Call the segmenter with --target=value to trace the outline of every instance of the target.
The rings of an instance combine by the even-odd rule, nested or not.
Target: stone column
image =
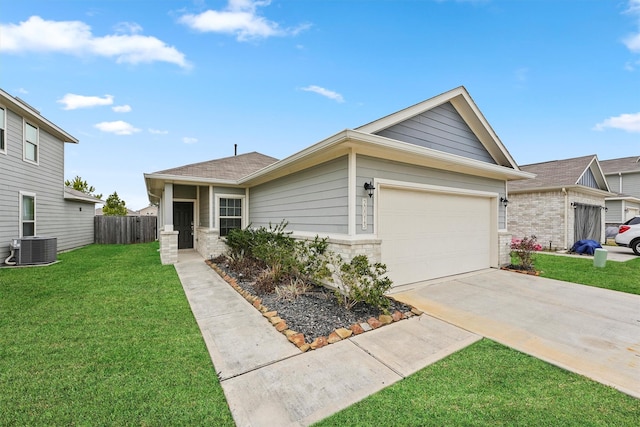
[[[164,230],[160,232],[160,256],[162,264],[174,264],[178,262],[178,231],[164,231]]]

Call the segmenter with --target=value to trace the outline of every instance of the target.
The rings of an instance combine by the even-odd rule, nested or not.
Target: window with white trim
[[[36,195],[33,193],[20,192],[20,237],[36,236]]]
[[[24,131],[24,159],[31,162],[38,163],[39,135],[39,128],[27,122],[25,122]]]
[[[221,198],[219,200],[219,224],[220,236],[227,236],[230,230],[242,228],[242,198]]]
[[[4,107],[0,106],[0,153],[2,153],[6,154],[6,111]]]

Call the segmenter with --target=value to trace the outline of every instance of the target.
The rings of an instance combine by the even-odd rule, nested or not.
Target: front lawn
[[[579,258],[546,254],[542,252],[535,255],[535,268],[540,271],[542,277],[576,283],[634,294],[640,294],[640,257],[624,262],[607,261],[605,267],[600,268],[594,267],[592,258]]]
[[[608,387],[485,339],[448,357],[320,422],[316,426],[485,426],[636,426],[640,417],[640,401]]]
[[[94,245],[59,255],[60,263],[51,266],[0,270],[0,409],[0,425],[233,425],[232,418],[203,340],[173,266],[160,266],[156,243],[136,245]]]

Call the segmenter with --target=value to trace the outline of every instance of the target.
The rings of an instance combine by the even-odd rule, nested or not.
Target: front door
[[[193,227],[194,223],[193,212],[193,202],[173,202],[173,212],[174,230],[179,232],[178,237],[178,249],[186,249],[193,248]]]

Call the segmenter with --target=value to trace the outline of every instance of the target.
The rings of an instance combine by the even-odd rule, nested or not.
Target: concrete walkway
[[[640,399],[640,296],[500,270],[487,270],[479,272],[428,282],[394,290],[393,297],[416,307],[437,318],[479,335],[487,337],[510,347],[615,388]]]
[[[307,353],[302,353],[281,334],[254,308],[205,264],[203,258],[194,251],[179,251],[179,262],[175,266],[211,357],[235,421],[238,426],[304,426],[320,420],[364,398],[434,362],[480,339],[480,336],[425,315],[398,322]]]

